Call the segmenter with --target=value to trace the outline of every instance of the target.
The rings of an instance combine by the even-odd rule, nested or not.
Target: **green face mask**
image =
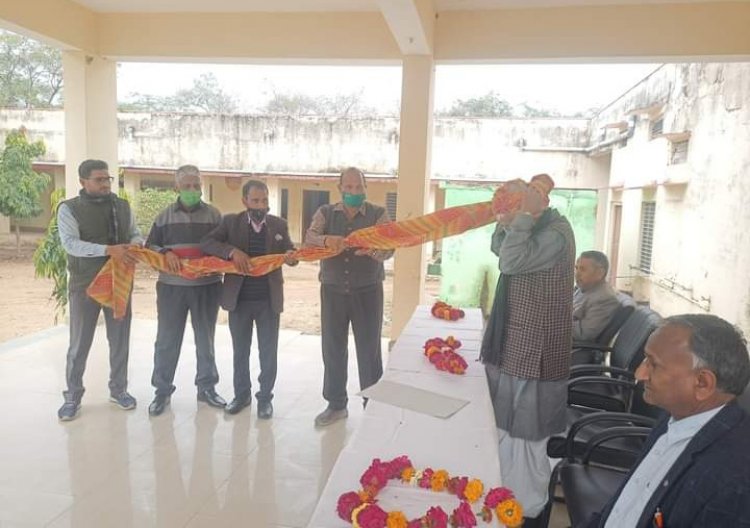
[[[179,198],[182,204],[189,208],[193,207],[199,203],[201,199],[202,193],[201,191],[187,190],[183,190],[179,192]]]
[[[343,201],[345,205],[350,207],[357,208],[361,207],[365,200],[366,196],[365,194],[357,194],[343,193]]]

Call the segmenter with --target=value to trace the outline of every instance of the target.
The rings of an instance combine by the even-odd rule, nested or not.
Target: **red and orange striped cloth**
[[[390,250],[417,245],[454,235],[489,224],[495,220],[490,202],[453,207],[415,218],[373,226],[353,232],[346,239],[347,247]],[[113,309],[115,318],[122,318],[125,314],[135,275],[135,268],[110,259],[87,288],[87,293],[100,304]],[[217,273],[239,273],[232,262],[215,257],[203,257],[195,259],[183,259],[180,276],[190,279]],[[253,276],[261,276],[281,267],[286,257],[283,253],[251,258],[252,268],[249,274]],[[293,252],[292,258],[302,261],[311,261],[325,259],[336,255],[336,251],[319,247],[305,247]],[[165,256],[143,248],[133,250],[137,260],[159,271],[167,271]]]

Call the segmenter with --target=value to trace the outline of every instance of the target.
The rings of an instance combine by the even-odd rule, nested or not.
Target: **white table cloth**
[[[478,361],[483,323],[480,309],[467,309],[465,318],[455,322],[440,320],[431,316],[429,306],[419,306],[391,351],[383,378],[467,400],[469,404],[448,419],[437,418],[374,401],[369,402],[361,423],[339,456],[308,525],[312,528],[333,528],[351,526],[336,515],[336,504],[341,493],[360,490],[359,479],[374,458],[386,460],[406,454],[417,468],[445,469],[453,476],[464,476],[482,479],[486,490],[501,485],[497,431],[483,367]],[[447,493],[436,493],[392,481],[378,496],[379,505],[387,511],[399,509],[411,519],[425,514],[429,507],[440,505],[449,515],[459,503],[457,498]],[[422,353],[425,340],[435,337],[446,338],[449,334],[462,341],[461,353],[469,365],[465,375],[457,375],[437,371]]]

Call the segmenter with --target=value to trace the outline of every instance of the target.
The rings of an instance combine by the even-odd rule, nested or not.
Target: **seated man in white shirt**
[[[636,378],[644,384],[644,400],[666,410],[670,414],[655,427],[647,441],[640,459],[616,494],[604,508],[585,523],[587,527],[621,528],[642,527],[736,527],[750,526],[750,416],[736,401],[750,380],[750,362],[746,342],[741,333],[726,321],[711,315],[691,314],[671,317],[651,336],[646,346],[646,357],[636,372]]]
[[[619,305],[616,293],[606,280],[609,264],[607,257],[604,253],[597,251],[584,251],[577,260],[575,267],[575,275],[576,287],[573,300],[573,341],[593,341],[604,329],[613,316]]]

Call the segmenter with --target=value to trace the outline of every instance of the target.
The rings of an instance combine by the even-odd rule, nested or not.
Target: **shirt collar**
[[[723,405],[713,409],[677,420],[673,418],[669,419],[667,432],[665,434],[669,444],[695,436],[701,428],[725,407]]]
[[[259,232],[266,223],[267,216],[263,218],[262,222],[257,222],[251,217],[249,212],[246,212],[247,219],[249,224],[254,228],[256,232]]]

